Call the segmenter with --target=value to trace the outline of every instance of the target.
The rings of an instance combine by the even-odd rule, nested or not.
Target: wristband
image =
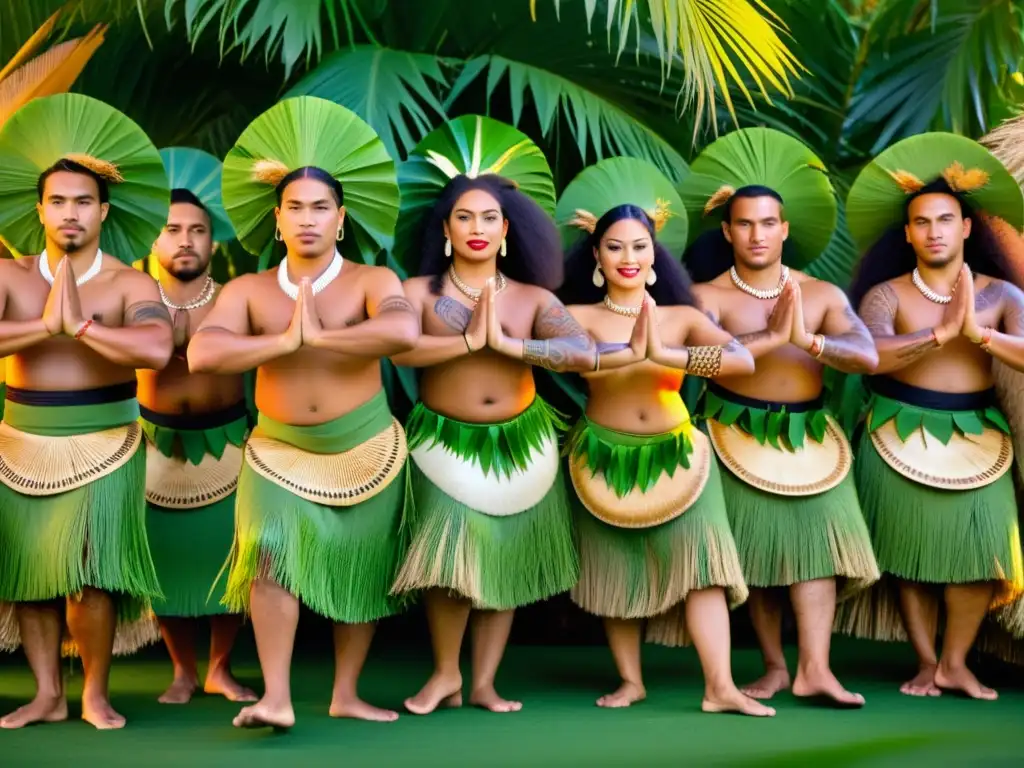
[[[992,328],[984,328],[982,330],[981,337],[979,341],[980,346],[983,350],[988,351],[994,329]]]
[[[76,340],[80,340],[85,334],[88,329],[93,323],[93,319],[90,318],[86,320],[77,332],[75,333],[74,338]]]

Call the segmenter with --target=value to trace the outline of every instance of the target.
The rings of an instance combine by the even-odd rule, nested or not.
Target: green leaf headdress
[[[603,160],[583,170],[563,191],[556,209],[556,220],[561,226],[564,243],[567,247],[578,240],[580,228],[592,233],[599,218],[610,209],[623,204],[634,204],[646,211],[653,220],[659,241],[675,256],[681,255],[687,243],[688,222],[681,199],[669,180],[653,165],[643,160],[629,157],[619,157]]]
[[[903,223],[907,198],[931,183],[943,178],[953,191],[960,193],[975,208],[1003,219],[1019,232],[1024,222],[1024,195],[1011,174],[994,155],[977,142],[962,136],[941,132],[932,132],[909,137],[886,149],[861,171],[850,190],[847,200],[847,218],[850,231],[862,252],[867,250],[890,228]]]
[[[38,254],[45,246],[45,235],[36,209],[38,180],[41,174],[62,159],[71,160],[87,168],[108,183],[110,209],[101,231],[100,248],[129,265],[147,254],[166,223],[169,204],[168,180],[158,151],[138,125],[111,106],[82,94],[59,94],[31,100],[11,117],[0,131],[0,237],[19,255]]]
[[[785,218],[791,224],[784,257],[789,267],[800,268],[815,260],[827,247],[837,223],[838,214],[837,201],[824,164],[808,147],[798,140],[777,130],[759,127],[739,130],[726,135],[706,147],[690,166],[691,172],[678,189],[690,218],[690,237],[694,238],[702,232],[721,226],[719,217],[709,215],[717,208],[728,202],[738,188],[753,185],[765,186],[777,192],[784,201]]]
[[[213,238],[215,242],[224,243],[235,238],[234,231],[223,207],[221,192],[222,174],[222,162],[212,155],[199,149],[187,147],[168,147],[160,150],[160,155],[164,163],[171,189],[185,189],[191,192],[199,199],[211,217]]]
[[[394,163],[374,130],[351,111],[332,102],[315,97],[304,96],[282,100],[255,119],[243,132],[224,160],[222,188],[224,207],[242,245],[253,254],[262,254],[272,242],[276,226],[273,212],[277,204],[276,187],[287,174],[302,167],[313,166],[326,172],[343,185],[346,237],[338,246],[346,257],[357,253],[365,263],[376,263],[378,254],[391,246],[399,205],[399,197]]]
[[[512,127],[488,117],[469,115],[451,120],[435,129],[422,139],[399,169],[398,175],[402,202],[393,255],[398,264],[410,273],[414,273],[419,261],[420,242],[423,224],[435,203],[451,180],[462,174],[473,178],[487,174],[498,175],[512,182],[550,215],[555,213],[555,190],[551,170],[543,153],[529,137]]]

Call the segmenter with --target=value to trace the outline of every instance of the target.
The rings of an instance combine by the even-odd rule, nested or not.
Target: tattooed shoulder
[[[534,325],[534,334],[539,339],[579,337],[589,338],[589,334],[572,315],[561,301],[553,297],[546,307],[537,315]]]
[[[862,301],[859,313],[869,331],[874,335],[892,335],[898,306],[898,297],[892,286],[888,283],[882,283],[869,290]]]
[[[465,331],[472,316],[472,311],[451,297],[443,296],[436,300],[433,310],[435,315],[439,318],[450,328],[460,333]]]
[[[124,326],[135,325],[155,320],[171,324],[172,322],[170,314],[166,306],[160,301],[145,300],[133,303],[124,310]]]
[[[399,295],[393,295],[385,298],[377,305],[377,315],[389,312],[407,312],[414,313],[415,311],[412,305],[406,297]]]
[[[1000,304],[1003,300],[1006,290],[1007,284],[1001,280],[992,279],[985,287],[976,293],[975,300],[975,311],[980,312],[991,308]]]

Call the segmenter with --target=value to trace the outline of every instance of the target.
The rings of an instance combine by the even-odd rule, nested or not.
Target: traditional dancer
[[[472,704],[497,712],[519,711],[522,703],[499,697],[494,682],[517,608],[570,589],[579,577],[567,493],[561,474],[556,432],[565,425],[536,392],[532,366],[558,370],[594,370],[598,353],[593,342],[550,291],[562,282],[562,256],[557,230],[547,212],[524,189],[553,209],[553,184],[543,155],[527,137],[493,120],[472,116],[455,119],[424,139],[407,162],[402,189],[403,200],[433,203],[426,209],[403,211],[406,240],[395,241],[399,257],[413,250],[413,238],[422,244],[421,276],[406,281],[406,293],[421,318],[424,331],[414,351],[393,357],[396,364],[421,368],[419,399],[407,423],[414,511],[409,518],[414,540],[393,588],[396,593],[424,590],[436,668],[430,680],[404,706],[416,715],[463,703],[459,653],[471,611],[473,648]],[[473,147],[471,157],[447,156],[433,148]]]
[[[1004,218],[1019,231],[1024,207],[1020,189],[1003,166],[984,148],[965,138],[947,134],[925,134],[902,141],[882,153],[859,175],[848,198],[848,219],[857,243],[866,250],[850,293],[874,338],[881,359],[870,385],[870,408],[856,458],[857,483],[883,578],[876,588],[845,605],[838,626],[857,636],[889,640],[910,639],[918,659],[919,673],[900,688],[904,694],[929,697],[951,688],[976,698],[995,699],[996,692],[980,684],[965,661],[988,611],[1020,605],[1024,576],[1011,466],[1013,453],[1009,428],[995,401],[992,375],[993,357],[1018,370],[1024,367],[1024,294],[1009,282],[1004,256],[979,210]],[[946,615],[940,656],[935,649],[941,603]]]
[[[684,195],[702,218],[720,208],[722,222],[698,238],[684,261],[711,281],[694,288],[704,310],[751,351],[757,366],[753,376],[722,374],[708,383],[702,410],[719,461],[725,468],[723,484],[730,520],[750,594],[749,609],[766,668],[766,675],[743,690],[755,698],[768,699],[792,684],[782,644],[782,604],[787,592],[796,618],[799,654],[792,692],[799,697],[826,697],[845,706],[863,706],[863,696],[846,690],[830,670],[831,635],[837,602],[878,580],[879,574],[851,473],[851,448],[840,427],[823,406],[824,367],[850,373],[873,371],[878,360],[870,335],[839,288],[796,270],[824,251],[836,221],[835,197],[817,159],[800,141],[766,128],[734,132],[712,144],[695,161]]]
[[[623,194],[622,188],[589,186],[591,200],[579,199],[574,223],[590,233],[570,253],[562,294],[581,326],[610,349],[628,339],[638,362],[618,370],[583,374],[589,384],[586,411],[568,441],[570,475],[579,500],[575,503],[581,574],[571,599],[587,612],[603,617],[608,640],[622,683],[616,691],[597,699],[598,707],[624,707],[646,698],[641,669],[641,633],[644,618],[649,620],[650,639],[669,638],[678,646],[685,632],[697,648],[706,680],[702,710],[772,716],[775,711],[740,693],[732,679],[729,607],[745,601],[747,592],[725,510],[719,474],[706,436],[694,427],[679,392],[684,375],[750,374],[755,366],[749,351],[716,326],[696,306],[688,275],[655,237],[669,210],[643,195],[654,215],[631,203],[611,207],[596,220],[590,210],[603,211],[608,202],[599,197]],[[644,176],[655,177],[647,188],[652,191],[658,174],[652,167]],[[599,174],[602,168],[595,166],[577,178]],[[571,184],[562,200],[574,192]]]
[[[81,95],[59,95],[30,101],[0,130],[0,234],[21,254],[42,253],[0,263],[0,356],[10,355],[7,401],[0,437],[0,599],[16,604],[17,622],[10,622],[2,646],[23,644],[38,687],[35,700],[0,720],[2,728],[67,719],[68,711],[59,663],[64,622],[85,669],[81,717],[100,729],[124,727],[125,719],[109,704],[108,679],[112,651],[128,651],[153,638],[138,634],[151,624],[150,601],[160,593],[145,531],[145,455],[136,394],[135,368],[163,369],[172,353],[172,328],[154,279],[129,265],[147,252],[166,221],[168,185],[158,152],[135,124],[109,106]]]
[[[404,497],[405,436],[390,412],[382,386],[380,358],[412,348],[419,326],[394,272],[342,258],[339,250],[348,231],[353,254],[372,237],[372,225],[395,220],[399,202],[393,162],[373,130],[345,108],[317,98],[285,99],[259,117],[245,130],[224,161],[223,202],[243,245],[254,253],[261,253],[275,235],[288,249],[277,270],[243,276],[226,284],[188,347],[191,372],[235,375],[258,368],[255,397],[260,419],[247,443],[237,491],[235,543],[225,601],[231,610],[250,611],[265,684],[264,696],[233,719],[236,726],[289,728],[295,721],[290,690],[290,666],[300,602],[335,623],[336,672],[330,716],[392,721],[398,714],[373,707],[358,698],[357,682],[371,643],[376,621],[398,611],[388,594],[400,556],[399,533]]]
[[[163,596],[153,607],[174,668],[173,683],[159,698],[161,703],[182,704],[189,702],[199,683],[194,642],[196,617],[210,617],[209,667],[202,690],[236,701],[256,701],[255,693],[239,684],[230,673],[230,654],[243,617],[222,605],[223,587],[210,594],[233,543],[235,490],[242,463],[242,447],[250,425],[241,375],[189,374],[186,353],[189,340],[211,308],[219,288],[209,271],[215,244],[235,237],[220,202],[220,161],[204,152],[187,147],[160,150],[172,184],[168,221],[152,251],[159,264],[159,292],[173,319],[175,355],[163,371],[138,371],[140,412],[147,441],[147,533]]]

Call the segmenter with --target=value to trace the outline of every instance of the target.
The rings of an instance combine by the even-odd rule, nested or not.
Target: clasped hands
[[[47,332],[52,336],[61,334],[76,337],[85,323],[83,318],[78,287],[69,257],[65,255],[58,264],[53,283],[43,309],[42,322]]]
[[[975,344],[984,343],[986,332],[990,334],[991,330],[980,327],[977,321],[975,305],[976,296],[972,273],[965,264],[953,289],[951,301],[946,305],[941,323],[932,330],[939,347],[961,334]]]
[[[489,278],[484,286],[480,296],[463,333],[468,353],[473,354],[486,347],[501,354],[510,355],[510,347],[523,343],[506,336],[499,321],[497,311],[497,284],[495,278]]]
[[[315,307],[315,300],[312,288],[312,281],[308,278],[301,278],[298,287],[298,292],[292,317],[288,327],[281,335],[282,345],[286,354],[294,352],[304,346],[316,347],[322,339],[324,334],[324,329]]]
[[[776,304],[769,316],[766,329],[773,344],[773,349],[789,343],[806,352],[810,351],[814,345],[814,334],[807,332],[804,317],[801,287],[793,278],[789,277],[783,287]]]

